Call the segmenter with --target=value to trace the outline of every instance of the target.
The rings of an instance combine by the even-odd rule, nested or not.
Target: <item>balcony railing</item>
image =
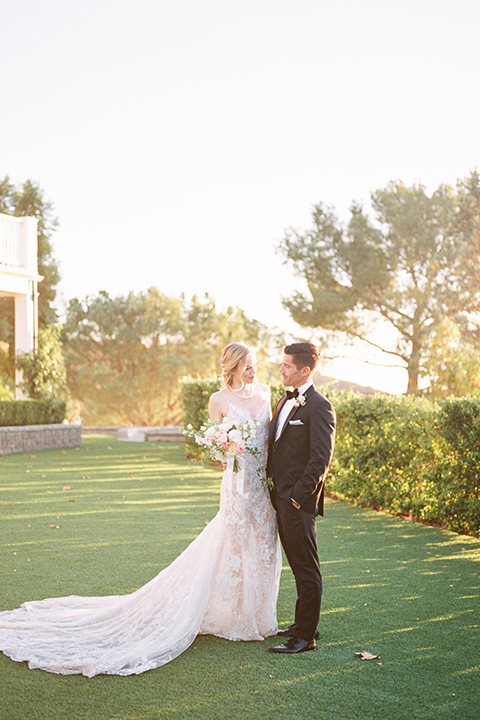
[[[22,266],[22,251],[21,232],[22,228],[21,225],[22,219],[2,214],[0,214],[0,263],[13,266]]]
[[[27,271],[37,273],[37,219],[30,217],[16,217],[3,214],[0,214],[0,264],[6,272],[9,267],[13,269],[17,268],[21,271]]]

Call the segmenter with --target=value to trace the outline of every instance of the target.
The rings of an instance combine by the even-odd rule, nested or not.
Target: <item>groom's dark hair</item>
[[[298,369],[301,369],[307,365],[311,370],[313,372],[317,366],[320,360],[320,353],[318,348],[314,344],[306,342],[297,342],[287,345],[284,349],[284,353],[292,356],[293,362]]]

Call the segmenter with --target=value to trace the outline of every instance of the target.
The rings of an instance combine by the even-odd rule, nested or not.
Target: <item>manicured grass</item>
[[[475,720],[480,716],[480,584],[480,541],[330,500],[324,518],[318,521],[320,555],[324,580],[324,598],[318,651],[290,657],[272,655],[266,649],[281,639],[271,638],[262,643],[233,643],[212,637],[199,637],[188,651],[166,666],[138,676],[114,677],[59,676],[28,668],[0,654],[0,719],[5,720],[180,720],[253,719],[304,720],[402,719]],[[0,457],[0,609],[10,609],[29,599],[71,594],[95,595],[129,593],[146,582],[180,553],[217,512],[220,471],[184,461],[182,445],[146,443],[122,443],[111,437],[85,436],[82,449]],[[291,571],[284,565],[278,608],[279,625],[285,626],[292,620],[295,592]],[[353,654],[364,650],[380,654],[380,660],[362,661]]]

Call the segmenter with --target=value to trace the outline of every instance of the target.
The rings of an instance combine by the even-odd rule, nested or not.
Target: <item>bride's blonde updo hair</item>
[[[231,343],[224,348],[221,359],[222,372],[221,381],[222,388],[230,387],[233,381],[233,375],[240,362],[251,350],[248,346],[242,343]]]

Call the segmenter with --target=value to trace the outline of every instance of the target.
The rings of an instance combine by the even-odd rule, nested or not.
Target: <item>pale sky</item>
[[[422,183],[430,190],[480,169],[480,3],[476,0],[295,0],[81,0],[0,0],[1,42],[0,178],[8,174],[17,185],[30,178],[40,183],[62,223],[54,241],[62,276],[59,292],[64,301],[107,290],[112,296],[155,286],[170,296],[210,293],[220,308],[238,304],[251,316],[303,338],[281,306],[281,298],[298,285],[273,251],[288,227],[309,228],[312,205],[320,201],[335,207],[344,219],[353,199],[368,203],[370,192],[395,179]],[[398,393],[406,390],[406,373],[339,361],[324,372]]]

